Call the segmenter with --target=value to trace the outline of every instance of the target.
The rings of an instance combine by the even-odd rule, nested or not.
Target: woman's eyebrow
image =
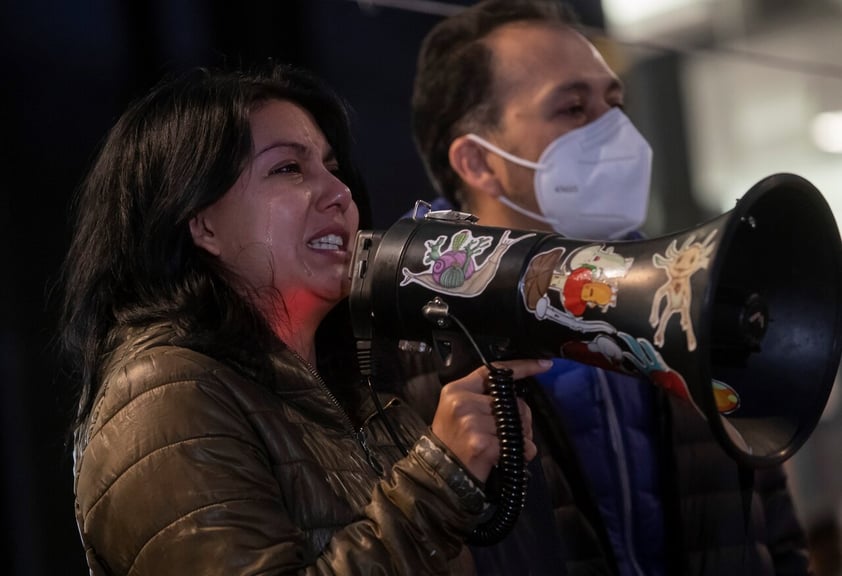
[[[258,151],[254,156],[257,157],[271,150],[282,148],[287,148],[291,149],[298,154],[304,156],[308,154],[309,150],[307,146],[299,142],[293,141],[274,141]]]

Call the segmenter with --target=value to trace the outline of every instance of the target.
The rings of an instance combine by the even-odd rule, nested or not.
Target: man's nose
[[[613,105],[603,98],[594,98],[594,99],[589,108],[588,115],[588,123],[592,122],[598,119],[607,112],[613,108]]]

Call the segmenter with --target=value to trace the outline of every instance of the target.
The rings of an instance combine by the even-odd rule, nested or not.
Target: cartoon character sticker
[[[652,260],[655,267],[662,269],[666,272],[667,280],[656,292],[654,296],[649,321],[651,326],[656,329],[653,339],[655,345],[662,348],[665,340],[665,331],[670,318],[677,313],[680,319],[680,326],[686,335],[688,351],[695,351],[697,343],[690,312],[692,301],[691,277],[697,272],[707,268],[715,247],[713,239],[718,230],[714,228],[702,242],[695,242],[695,234],[689,235],[679,249],[674,239],[667,248],[665,255],[654,254]],[[663,300],[666,304],[661,308]]]
[[[402,269],[403,277],[400,286],[416,283],[440,293],[464,297],[475,297],[482,293],[494,277],[500,265],[503,255],[515,244],[535,234],[528,234],[512,239],[509,229],[503,233],[498,243],[481,264],[477,260],[492,244],[495,239],[491,236],[474,236],[470,230],[464,229],[449,237],[441,235],[434,240],[425,241],[425,252],[422,261],[428,268],[420,272],[413,272],[406,268]]]
[[[691,403],[701,414],[705,415],[694,402],[687,384],[682,375],[670,367],[649,340],[619,331],[612,335],[598,334],[590,341],[570,341],[563,344],[559,356],[614,371],[642,375],[658,386],[670,393]],[[734,412],[740,407],[740,399],[737,391],[723,382],[714,379],[712,382],[715,404],[719,413],[726,415]]]
[[[719,412],[726,415],[734,412],[739,408],[741,403],[739,395],[732,387],[725,383],[713,378],[712,383],[715,403]]]
[[[526,308],[540,319],[550,319],[568,328],[583,332],[617,332],[610,323],[600,320],[586,320],[581,318],[587,309],[597,309],[604,312],[617,305],[618,280],[625,276],[633,262],[633,258],[626,258],[614,252],[614,247],[596,244],[583,247],[574,251],[564,260],[565,248],[559,247],[539,254],[531,259],[524,276],[522,294]]]
[[[559,247],[540,253],[531,259],[523,278],[522,295],[526,308],[541,320],[546,319],[578,332],[594,334],[590,340],[568,341],[561,345],[560,356],[605,369],[643,376],[672,394],[689,401],[704,415],[692,399],[688,385],[683,376],[668,365],[655,346],[663,347],[663,331],[671,314],[682,314],[682,327],[688,326],[688,348],[694,349],[696,344],[689,318],[691,295],[690,278],[695,272],[708,266],[713,249],[714,230],[701,242],[694,242],[695,236],[689,236],[679,250],[673,240],[664,256],[657,254],[652,257],[655,266],[667,271],[668,281],[656,291],[650,323],[660,323],[655,344],[646,338],[633,336],[619,330],[611,323],[601,320],[586,320],[582,316],[589,309],[604,312],[616,307],[620,280],[626,276],[634,260],[615,253],[614,246],[588,245],[573,251],[565,259],[566,249]],[[714,381],[712,385],[717,409],[722,414],[729,414],[740,408],[739,394],[724,382]],[[660,302],[666,298],[668,305],[663,314],[658,316]]]
[[[681,327],[686,334],[688,350],[693,351],[697,345],[690,315],[692,292],[690,281],[692,275],[708,266],[715,246],[713,239],[717,231],[713,229],[703,241],[695,242],[695,234],[688,236],[680,248],[672,240],[664,255],[656,254],[652,256],[653,265],[665,271],[669,279],[655,292],[649,322],[656,331],[652,342],[623,332],[607,321],[582,318],[587,310],[606,312],[617,305],[620,280],[626,276],[634,260],[613,252],[615,247],[595,244],[578,248],[565,257],[566,247],[557,247],[538,254],[531,259],[522,278],[522,295],[525,307],[539,319],[546,319],[581,333],[595,333],[591,340],[565,342],[561,347],[560,356],[619,372],[642,375],[669,392],[690,402],[704,415],[695,404],[683,376],[668,365],[655,347],[663,348],[665,327],[672,315],[679,314]],[[484,260],[480,259],[494,243],[494,236],[474,236],[468,228],[449,236],[443,235],[426,241],[422,261],[426,269],[417,273],[403,267],[401,286],[416,283],[441,293],[463,297],[476,297],[485,290],[498,271],[504,254],[515,244],[535,234],[527,234],[514,239],[507,229]],[[712,385],[716,406],[720,414],[731,414],[741,406],[738,393],[726,383],[714,380]],[[729,433],[743,446],[739,433],[729,428]],[[661,310],[664,299],[667,305]]]

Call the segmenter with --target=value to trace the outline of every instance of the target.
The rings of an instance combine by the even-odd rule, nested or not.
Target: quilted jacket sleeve
[[[290,493],[282,493],[259,436],[226,386],[209,373],[197,374],[195,370],[161,370],[154,355],[111,376],[95,408],[88,441],[77,462],[77,520],[93,574],[278,574],[447,573],[449,560],[460,553],[463,537],[477,520],[482,504],[477,487],[461,485],[458,467],[429,442],[419,443],[375,488],[363,518],[339,529],[314,561],[303,530],[289,519],[288,502],[309,492],[305,484]]]

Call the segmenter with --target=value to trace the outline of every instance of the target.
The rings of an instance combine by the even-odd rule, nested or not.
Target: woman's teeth
[[[343,247],[344,243],[340,236],[334,234],[330,234],[307,242],[309,247],[320,250],[338,250]]]

